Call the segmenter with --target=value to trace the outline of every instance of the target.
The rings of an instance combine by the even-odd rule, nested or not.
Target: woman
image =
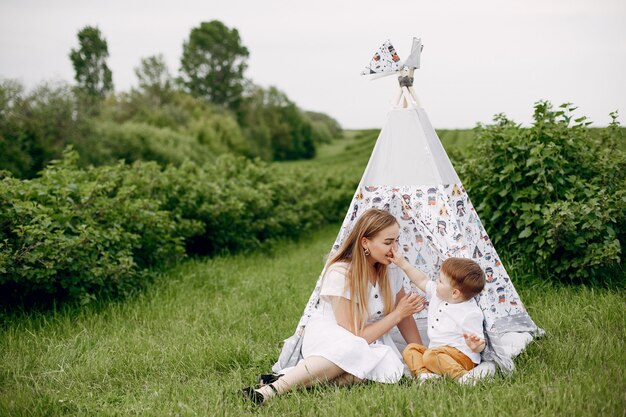
[[[404,367],[399,353],[388,332],[396,325],[408,343],[422,343],[412,315],[424,308],[424,299],[416,294],[405,294],[400,277],[390,279],[387,269],[399,236],[399,226],[395,218],[387,211],[372,208],[363,213],[339,250],[328,262],[321,286],[319,302],[306,327],[302,344],[303,359],[293,368],[276,380],[257,389],[245,388],[242,395],[257,403],[263,403],[274,396],[288,391],[296,387],[307,387],[318,381],[332,381],[338,384],[346,384],[366,380],[390,383],[398,382],[403,373]]]

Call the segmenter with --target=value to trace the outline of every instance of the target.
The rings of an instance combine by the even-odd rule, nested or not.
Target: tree
[[[87,26],[78,32],[79,48],[71,50],[70,56],[75,72],[75,79],[83,93],[92,98],[102,98],[108,93],[113,91],[112,74],[106,63],[109,54],[106,40],[102,38],[100,30],[96,27]]]
[[[163,55],[160,54],[141,59],[140,66],[135,68],[135,73],[139,81],[139,87],[142,93],[146,94],[155,101],[157,105],[161,104],[172,94],[172,79]]]
[[[10,80],[0,80],[0,170],[8,170],[16,177],[33,178],[51,160],[60,157],[64,148],[69,144],[76,144],[90,136],[90,124],[79,107],[71,87],[63,82],[43,82],[27,94],[21,83]]]
[[[199,27],[192,29],[188,41],[184,42],[180,70],[182,74],[181,81],[184,87],[194,96],[203,98],[214,103],[235,109],[240,105],[244,82],[243,74],[247,66],[246,60],[249,55],[248,49],[241,44],[241,40],[237,29],[230,29],[218,20],[201,23]]]
[[[17,81],[1,79],[0,82],[0,179],[7,174],[2,171],[7,171],[17,176],[23,176],[30,168],[33,163],[31,158],[28,152],[30,144],[26,136],[22,131],[23,116],[19,110],[23,107],[24,97],[24,86]]]
[[[314,157],[316,152],[312,125],[309,120],[285,94],[274,87],[264,89],[254,85],[248,92],[242,103],[241,109],[238,114],[244,130],[256,147],[256,153],[266,160],[287,160],[306,159]]]

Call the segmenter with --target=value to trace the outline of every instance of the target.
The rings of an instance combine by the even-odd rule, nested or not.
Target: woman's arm
[[[420,309],[420,300],[417,294],[410,294],[403,297],[398,301],[394,310],[389,314],[377,321],[366,326],[358,335],[366,340],[368,345],[378,339],[407,317],[411,317],[416,312]],[[342,297],[333,297],[334,299],[332,303],[333,309],[337,323],[352,333],[357,334],[352,317],[352,313],[349,300]]]

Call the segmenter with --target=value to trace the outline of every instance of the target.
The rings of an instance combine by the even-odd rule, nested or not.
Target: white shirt
[[[327,304],[323,312],[325,317],[335,319],[332,311],[330,307],[331,301],[329,297],[336,296],[351,299],[350,291],[347,287],[346,276],[349,263],[338,262],[330,267],[325,277],[321,287],[320,296]],[[380,285],[372,285],[368,282],[368,318],[365,324],[370,324],[384,318],[384,302]],[[402,276],[391,269],[388,272],[393,306],[395,303],[395,298],[398,292],[403,288]],[[383,336],[378,340],[373,343],[382,342]]]
[[[327,301],[331,300],[327,297],[336,296],[351,299],[349,288],[347,286],[346,275],[349,264],[342,262],[338,262],[330,266],[322,282],[320,293],[320,297]],[[379,320],[384,314],[384,304],[381,289],[377,282],[375,286],[368,283],[368,308],[369,318],[368,323]],[[402,275],[396,273],[390,268],[388,272],[392,298],[392,305],[395,305],[395,298],[398,292],[403,289]]]
[[[484,338],[483,327],[483,315],[482,311],[477,304],[474,298],[468,300],[460,303],[449,303],[442,300],[436,295],[436,282],[430,281],[426,284],[425,291],[426,295],[430,300],[428,311],[428,336],[430,340],[429,348],[444,346],[450,346],[456,348],[467,356],[476,364],[480,364],[480,353],[473,352],[467,345],[462,334],[467,333],[474,334],[481,338]]]

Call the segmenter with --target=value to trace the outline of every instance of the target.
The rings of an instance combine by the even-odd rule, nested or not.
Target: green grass
[[[626,408],[626,379],[623,369],[626,359],[626,291],[619,290],[566,287],[527,283],[517,288],[535,321],[547,331],[545,337],[532,343],[516,361],[517,369],[511,377],[500,376],[474,387],[460,386],[450,381],[439,381],[423,386],[370,384],[348,388],[323,387],[290,393],[257,410],[237,397],[238,389],[253,382],[256,374],[268,371],[278,354],[280,341],[291,335],[339,227],[335,224],[299,241],[278,243],[273,251],[189,261],[164,274],[147,291],[129,300],[78,309],[66,308],[53,312],[1,317],[0,352],[0,415],[18,416],[93,415],[311,415],[399,415],[482,415],[489,416],[514,415],[623,416]]]

